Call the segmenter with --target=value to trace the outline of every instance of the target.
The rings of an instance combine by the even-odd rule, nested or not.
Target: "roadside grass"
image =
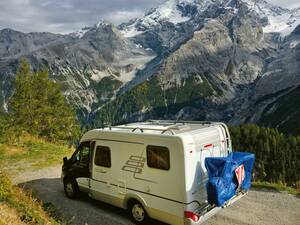
[[[21,172],[25,170],[28,171],[44,168],[51,166],[58,165],[62,163],[62,158],[65,156],[70,156],[74,150],[62,143],[50,143],[42,139],[32,136],[27,135],[20,137],[18,143],[12,144],[0,144],[0,168],[8,172],[12,176]]]
[[[12,185],[12,184],[7,175],[0,171],[0,204],[2,208],[6,209],[1,217],[0,221],[0,225],[5,224],[10,224],[15,225],[19,224],[40,225],[60,225],[61,223],[50,217],[47,212],[45,212],[40,202],[36,199],[31,196],[30,193],[26,193],[20,188],[16,186]]]
[[[17,186],[13,185],[9,178],[19,174],[23,171],[27,172],[62,164],[62,158],[65,156],[70,156],[74,150],[63,143],[50,143],[40,138],[29,135],[24,135],[19,137],[17,142],[13,144],[4,143],[0,144],[0,225],[5,225],[9,224],[14,225],[24,224],[35,225],[53,225],[68,224],[67,220],[64,217],[51,203],[43,203],[34,198],[31,192],[24,190]]]
[[[297,189],[283,185],[284,184],[275,183],[271,183],[267,182],[255,181],[257,182],[253,182],[252,185],[253,188],[262,189],[272,190],[280,192],[285,192],[294,195],[298,197],[300,197],[300,190],[298,189]]]

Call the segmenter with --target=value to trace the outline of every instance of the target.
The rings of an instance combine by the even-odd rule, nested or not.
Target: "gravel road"
[[[60,167],[51,167],[46,169],[25,173],[18,177],[15,177],[13,181],[33,190],[36,196],[45,203],[52,203],[73,225],[133,225],[124,210],[90,199],[86,195],[77,200],[71,200],[65,197],[62,184],[60,180]],[[300,225],[300,198],[284,193],[280,193],[263,190],[251,190],[249,194],[236,203],[224,210],[204,223],[204,225]],[[156,221],[150,221],[150,225],[164,225],[163,223]]]

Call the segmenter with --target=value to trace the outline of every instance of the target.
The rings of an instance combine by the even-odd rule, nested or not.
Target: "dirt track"
[[[125,211],[103,203],[92,200],[85,196],[78,200],[71,200],[66,198],[64,194],[62,184],[60,181],[60,167],[52,167],[47,169],[26,173],[21,176],[14,179],[14,182],[23,184],[27,188],[31,188],[37,196],[45,203],[50,202],[74,224],[77,225],[130,225],[134,224],[129,219]],[[292,225],[300,225],[300,198],[284,193],[280,193],[261,190],[251,190],[247,196],[207,221],[204,225]],[[150,221],[150,225],[164,225],[157,221]]]

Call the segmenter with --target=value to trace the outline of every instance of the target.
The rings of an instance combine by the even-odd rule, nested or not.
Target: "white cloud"
[[[138,9],[131,11],[119,10],[121,11],[114,11],[106,15],[106,20],[107,20],[113,23],[117,24],[121,22],[125,22],[133,18],[137,18],[141,16],[145,13],[143,10],[136,10]]]
[[[27,32],[38,31],[47,31],[57,33],[68,33],[93,24],[102,19],[118,24],[143,15],[145,11],[165,1],[166,0],[10,0],[8,1],[0,0],[0,7],[1,11],[0,16],[0,29],[7,28],[7,27],[18,30]],[[292,7],[300,6],[299,0],[272,0],[272,3],[291,8]]]
[[[0,1],[0,7],[1,11],[0,16],[0,29],[6,28],[10,28],[26,32],[39,31],[47,31],[57,33],[67,33],[72,32],[81,28],[87,26],[97,23],[98,20],[104,19],[116,24],[128,21],[133,18],[141,16],[146,10],[163,2],[165,0],[108,0],[62,0],[12,0],[8,1]]]

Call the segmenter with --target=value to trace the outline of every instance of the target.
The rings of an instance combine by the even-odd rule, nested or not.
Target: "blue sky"
[[[101,19],[104,19],[113,23],[118,24],[143,15],[145,11],[165,1],[166,0],[8,0],[10,1],[0,0],[0,7],[1,11],[0,16],[0,29],[7,28],[7,27],[25,32],[38,31],[47,31],[57,33],[67,33],[75,31],[85,26],[94,24]],[[272,4],[277,4],[289,8],[300,7],[300,0],[272,0]]]

